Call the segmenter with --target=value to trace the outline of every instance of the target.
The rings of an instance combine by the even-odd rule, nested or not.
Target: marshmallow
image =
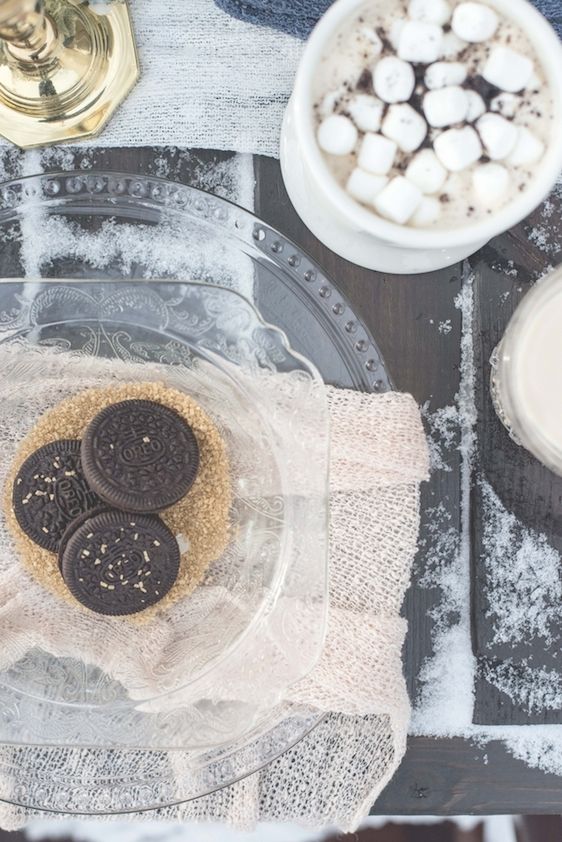
[[[422,194],[414,184],[402,176],[397,176],[391,180],[375,198],[374,204],[377,211],[383,216],[399,224],[405,224],[417,208],[422,200]]]
[[[421,202],[411,218],[409,223],[417,227],[428,227],[436,222],[439,218],[441,214],[441,206],[438,200],[432,197],[423,197]]]
[[[358,94],[352,98],[347,107],[349,113],[358,129],[364,132],[370,131],[375,132],[379,130],[383,111],[383,104],[380,100],[373,96],[365,94]]]
[[[415,84],[415,77],[413,69],[410,64],[394,56],[389,56],[381,59],[376,65],[373,72],[373,83],[376,94],[385,102],[390,103],[407,101],[413,92]]]
[[[441,133],[434,141],[434,150],[440,162],[451,172],[457,172],[470,166],[480,158],[482,151],[480,140],[475,130],[468,125],[460,129],[450,129]]]
[[[477,92],[470,90],[466,90],[465,92],[468,102],[468,110],[465,119],[471,123],[478,119],[486,110],[486,106],[483,99]]]
[[[526,87],[532,90],[539,90],[542,84],[541,80],[538,75],[534,70],[527,83]]]
[[[398,47],[398,57],[406,61],[428,64],[436,61],[440,53],[443,34],[441,27],[435,24],[418,21],[409,21],[404,26],[401,32]]]
[[[446,0],[410,0],[408,11],[409,16],[412,20],[416,20],[428,23],[433,23],[441,26],[449,21],[451,14],[451,9]]]
[[[472,43],[476,43],[486,41],[494,35],[499,23],[499,19],[496,13],[488,6],[475,2],[463,2],[455,8],[452,20],[452,30],[459,38]]]
[[[354,199],[366,204],[372,204],[376,195],[383,189],[388,182],[388,178],[382,176],[369,173],[359,168],[355,168],[350,175],[346,185],[347,190]]]
[[[465,81],[467,73],[465,65],[457,62],[436,62],[428,67],[425,74],[425,83],[427,88],[432,89],[437,89],[452,85],[460,85]]]
[[[479,202],[486,208],[493,208],[498,206],[504,198],[509,188],[510,180],[509,172],[504,166],[494,163],[488,163],[477,167],[474,171],[472,176],[472,180],[474,192]]]
[[[423,108],[426,119],[432,127],[440,128],[464,121],[468,111],[468,102],[465,91],[460,86],[448,86],[427,92],[423,100]]]
[[[520,98],[513,94],[503,92],[491,100],[490,106],[490,110],[498,113],[507,118],[514,117],[521,101]]]
[[[447,177],[447,171],[442,165],[433,151],[429,149],[425,149],[420,152],[412,159],[407,168],[405,173],[406,177],[416,185],[423,193],[428,194],[436,193],[443,185]]]
[[[516,144],[506,160],[513,166],[517,167],[534,164],[543,156],[545,147],[541,140],[534,135],[531,131],[524,127],[518,127]]]
[[[337,100],[343,95],[344,89],[341,87],[339,88],[327,93],[323,98],[319,106],[319,113],[322,118],[330,116],[335,110]]]
[[[534,64],[530,58],[504,46],[496,46],[492,51],[484,67],[482,75],[486,81],[504,91],[515,93],[520,91],[526,87],[533,75]]]
[[[376,31],[371,27],[365,26],[361,28],[360,33],[368,43],[368,47],[371,53],[371,56],[378,56],[382,51],[383,46],[382,41]]]
[[[364,136],[360,149],[358,159],[358,166],[367,172],[379,175],[384,175],[389,171],[393,164],[395,155],[397,150],[397,146],[395,142],[378,134],[368,133]]]
[[[348,154],[354,150],[358,137],[357,129],[350,119],[342,115],[332,115],[323,120],[318,129],[317,136],[318,143],[321,149],[330,154],[339,156]]]
[[[397,53],[401,34],[404,26],[407,22],[405,18],[398,18],[392,21],[389,32],[388,37],[390,43],[395,52]]]
[[[446,59],[451,59],[456,57],[468,46],[467,42],[460,39],[458,37],[454,32],[451,31],[443,35],[440,54],[439,58]]]
[[[383,121],[381,131],[387,137],[396,142],[400,150],[407,152],[412,152],[420,146],[427,133],[427,125],[425,121],[417,111],[409,105],[405,104],[394,104],[390,106]]]
[[[486,113],[477,121],[476,126],[481,138],[487,154],[491,160],[501,160],[507,157],[513,149],[516,143],[518,132],[516,126],[498,114],[490,113]]]

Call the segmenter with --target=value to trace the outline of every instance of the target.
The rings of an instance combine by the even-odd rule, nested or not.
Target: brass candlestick
[[[111,0],[91,5],[87,0],[0,0],[0,134],[23,149],[94,136],[101,131],[117,107],[127,95],[138,78],[139,68],[130,16],[126,0]]]

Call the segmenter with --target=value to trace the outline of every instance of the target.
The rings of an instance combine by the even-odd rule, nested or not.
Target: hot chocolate
[[[314,104],[318,143],[335,178],[354,199],[383,218],[404,226],[454,228],[487,218],[528,187],[549,143],[554,110],[551,95],[537,55],[521,28],[486,3],[439,0],[402,0],[391,4],[386,0],[372,0],[334,37],[317,69]]]

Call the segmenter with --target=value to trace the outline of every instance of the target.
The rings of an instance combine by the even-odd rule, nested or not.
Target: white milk
[[[496,351],[492,365],[492,398],[499,417],[514,437],[542,462],[562,476],[562,266],[536,284],[516,310]]]
[[[524,426],[536,432],[537,436],[562,455],[562,276],[559,277],[556,292],[537,304],[535,311],[528,314],[513,341],[516,346],[514,353],[512,378],[513,382],[512,398],[516,404],[516,410]]]

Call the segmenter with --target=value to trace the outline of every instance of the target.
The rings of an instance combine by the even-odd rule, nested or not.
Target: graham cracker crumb
[[[179,502],[158,514],[176,537],[182,551],[178,577],[173,587],[159,603],[139,613],[121,618],[130,622],[145,622],[178,600],[189,596],[202,581],[211,564],[221,556],[229,542],[232,495],[229,462],[224,442],[215,424],[195,400],[187,395],[160,382],[135,383],[86,390],[65,400],[42,415],[33,429],[20,443],[5,486],[4,507],[8,526],[16,542],[24,566],[39,583],[62,599],[88,610],[74,599],[64,583],[59,570],[57,555],[38,546],[23,532],[14,515],[12,505],[12,486],[23,463],[37,449],[50,442],[63,439],[81,439],[88,425],[95,415],[109,405],[129,399],[142,399],[155,401],[176,411],[191,426],[198,442],[200,454],[199,471],[191,489]]]

